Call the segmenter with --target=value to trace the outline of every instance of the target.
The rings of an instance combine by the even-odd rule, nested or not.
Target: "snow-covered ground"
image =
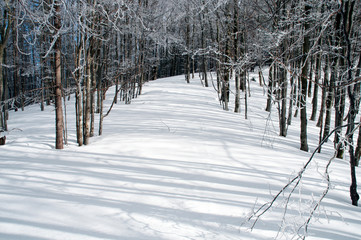
[[[223,111],[219,104],[213,87],[203,89],[198,78],[186,85],[183,75],[147,83],[141,96],[134,100],[131,105],[117,104],[105,120],[103,136],[92,137],[90,146],[76,147],[73,99],[67,103],[67,118],[69,145],[63,150],[54,150],[54,108],[48,107],[41,113],[39,106],[27,107],[24,112],[11,112],[6,146],[0,146],[0,239],[32,239],[36,240],[55,239],[105,239],[138,240],[161,239],[174,240],[197,239],[215,240],[248,239],[289,239],[296,236],[298,230],[307,219],[313,205],[320,197],[326,186],[323,174],[325,164],[333,156],[331,140],[310,166],[303,180],[290,199],[284,220],[285,204],[289,191],[284,194],[250,231],[253,222],[246,222],[247,217],[262,204],[269,202],[288,181],[296,175],[311,154],[299,151],[299,120],[294,118],[287,138],[279,137],[276,108],[271,116],[263,110],[266,103],[262,88],[255,82],[251,82],[251,95],[249,99],[248,120],[244,119],[244,104],[241,114]],[[307,239],[361,239],[361,209],[350,205],[349,191],[350,177],[348,160],[334,160],[331,166],[332,188],[309,225]],[[309,143],[312,152],[318,143],[318,129],[310,121]],[[114,89],[109,89],[106,105],[110,105]]]

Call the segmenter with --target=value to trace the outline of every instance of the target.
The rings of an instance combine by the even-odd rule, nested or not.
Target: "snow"
[[[256,82],[252,82],[248,113],[248,119],[244,119],[244,108],[240,114],[223,111],[213,88],[203,88],[197,78],[190,84],[186,84],[182,75],[146,83],[143,89],[144,93],[128,105],[122,103],[115,105],[109,116],[104,119],[103,135],[93,137],[89,146],[78,147],[76,143],[74,111],[74,98],[67,102],[69,144],[62,150],[55,150],[54,109],[50,105],[41,113],[39,106],[28,106],[24,112],[11,112],[6,145],[0,147],[0,239],[123,239],[127,240],[158,239],[180,240],[191,239],[223,240],[242,239],[290,239],[297,236],[297,232],[307,218],[314,203],[318,200],[325,188],[324,167],[333,154],[331,141],[324,146],[321,154],[317,154],[300,185],[290,199],[287,213],[282,225],[285,204],[289,191],[263,216],[251,231],[252,222],[245,222],[253,210],[270,201],[287,182],[296,175],[311,154],[299,150],[299,121],[294,117],[287,138],[279,137],[276,108],[271,115],[264,111],[266,100],[262,89]],[[331,166],[331,175],[332,188],[310,223],[307,239],[361,239],[361,209],[350,204],[349,191],[350,178],[348,159],[336,159]],[[312,152],[318,144],[318,130],[310,120],[309,143]],[[110,105],[114,88],[107,92],[106,106]],[[357,169],[358,177],[361,172]]]

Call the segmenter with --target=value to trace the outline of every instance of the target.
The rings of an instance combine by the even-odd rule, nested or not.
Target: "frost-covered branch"
[[[288,188],[291,191],[287,194],[286,201],[283,213],[282,222],[285,220],[288,209],[289,202],[292,196],[299,185],[302,179],[304,174],[313,160],[315,155],[324,143],[337,131],[341,129],[349,126],[349,124],[346,124],[335,128],[329,133],[327,137],[322,140],[322,141],[313,152],[310,157],[308,161],[304,164],[302,168],[297,175],[293,178],[273,197],[271,201],[267,202],[261,206],[250,215],[247,219],[245,223],[249,222],[251,225],[250,229],[253,230],[260,219],[263,215],[270,211],[280,197],[285,193]],[[319,207],[329,191],[330,187],[330,183],[329,168],[331,164],[337,153],[337,150],[331,159],[328,162],[325,168],[325,177],[327,182],[327,186],[319,199],[313,207],[306,221],[298,228],[298,234],[303,227],[306,235],[308,230],[309,224],[314,215],[314,214]],[[349,135],[354,133],[356,130],[360,128],[361,123],[356,123],[356,126],[353,131]],[[349,136],[345,136],[345,140],[347,140]],[[340,141],[339,144],[343,144]],[[283,227],[281,225],[280,229]],[[305,236],[302,236],[303,239]]]

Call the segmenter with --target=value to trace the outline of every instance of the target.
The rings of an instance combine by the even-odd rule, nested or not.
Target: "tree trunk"
[[[312,91],[313,81],[312,83],[313,75],[313,68],[314,60],[313,56],[310,56],[309,59],[310,59],[309,68],[308,86],[308,92],[307,94],[310,99],[312,95]]]
[[[62,68],[61,61],[61,37],[57,36],[58,38],[54,46],[55,56],[55,102],[56,124],[56,149],[63,149],[63,136],[64,126],[62,104],[62,79],[61,72]],[[55,3],[55,8],[56,14],[54,22],[54,26],[59,32],[61,27],[60,2],[56,0]]]
[[[95,94],[97,89],[95,88],[97,87],[96,80],[96,76],[95,57],[91,58],[93,59],[92,63],[90,64],[91,68],[91,96],[90,119],[90,132],[89,136],[92,137],[94,136],[95,118],[96,98],[96,94]]]
[[[4,84],[3,69],[4,55],[4,51],[1,47],[0,49],[0,102],[4,101],[5,93],[4,88]],[[5,131],[5,110],[4,106],[1,106],[0,104],[0,132]]]
[[[348,127],[346,133],[348,137],[349,151],[350,160],[351,176],[350,195],[353,206],[358,206],[359,195],[357,192],[357,187],[356,170],[357,160],[355,156],[354,150],[353,139],[353,132],[355,129],[355,120],[356,116],[355,101],[355,86],[351,84],[354,80],[352,74],[352,49],[350,37],[352,22],[352,17],[355,1],[346,1],[342,4],[345,4],[345,8],[342,12],[344,18],[343,21],[343,37],[345,38],[346,48],[346,56],[347,82],[347,92],[350,106],[348,116]]]
[[[233,0],[233,10],[234,14],[233,19],[233,47],[234,55],[233,60],[236,67],[234,70],[235,74],[235,105],[234,112],[239,113],[240,113],[241,108],[240,104],[241,82],[242,80],[241,73],[244,69],[240,69],[237,62],[239,57],[239,55],[243,55],[245,51],[240,51],[238,50],[243,48],[242,44],[244,44],[242,34],[239,33],[239,29],[238,18],[239,17],[238,10],[238,5],[237,0]],[[239,38],[241,38],[241,41],[238,41]]]
[[[308,151],[307,134],[307,110],[306,106],[307,90],[307,85],[308,67],[309,65],[307,56],[309,52],[310,46],[310,37],[309,37],[307,32],[309,28],[308,18],[310,14],[311,8],[311,7],[306,1],[305,10],[306,17],[306,21],[304,24],[304,28],[305,32],[303,46],[303,57],[301,75],[301,99],[300,103],[301,107],[300,114],[301,125],[300,140],[301,145],[300,149],[304,151]]]
[[[230,71],[229,64],[230,64],[229,60],[231,57],[231,52],[232,30],[232,25],[231,16],[230,11],[231,13],[231,6],[229,2],[227,5],[227,13],[225,17],[226,21],[225,26],[227,30],[227,32],[224,53],[222,71],[223,71],[222,76],[222,94],[221,99],[223,103],[224,109],[224,110],[228,111],[229,109],[229,102],[230,86],[229,81],[230,83]]]
[[[327,56],[325,59],[325,61],[324,76],[322,88],[322,98],[321,107],[318,120],[316,126],[320,128],[319,133],[319,143],[321,143],[322,142],[324,138],[323,133],[324,129],[324,125],[328,124],[328,132],[329,130],[330,122],[330,118],[331,114],[329,112],[327,117],[327,114],[326,116],[326,120],[324,124],[324,119],[325,111],[327,107],[330,107],[329,111],[330,109],[331,111],[331,106],[326,105],[331,103],[332,106],[332,99],[327,99],[333,97],[328,94],[333,94],[328,91],[332,91],[329,86],[330,85],[329,76],[329,72],[330,68],[329,59]],[[321,151],[321,145],[318,151],[319,154]]]
[[[240,113],[240,93],[241,93],[240,88],[240,84],[241,80],[238,72],[238,69],[235,74],[235,88],[236,92],[235,95],[235,107],[234,112],[239,113]]]
[[[296,110],[294,114],[294,117],[297,117],[298,116],[299,108],[300,110],[301,95],[302,97],[301,92],[301,77],[297,77],[297,84],[295,84],[295,90],[296,88],[295,92],[296,94],[295,101],[296,99],[295,104],[297,106]]]
[[[243,80],[245,89],[244,93],[245,111],[245,119],[248,119],[248,93],[250,93],[250,90],[247,94],[247,82],[249,87],[249,78],[247,75],[247,71],[243,71],[242,75],[241,76]],[[248,89],[249,90],[250,88],[248,88]]]
[[[6,45],[10,35],[10,32],[12,28],[12,22],[10,14],[8,12],[8,6],[5,6],[1,13],[2,13],[2,20],[0,21],[3,21],[2,26],[1,24],[2,29],[0,29],[0,101],[4,101],[5,99],[6,86],[5,81],[6,81],[3,74],[3,64],[5,64],[4,59],[5,61],[5,51]],[[0,131],[5,131],[7,130],[5,105],[1,107],[0,108]],[[5,138],[4,140],[4,145],[5,143]]]
[[[336,90],[335,99],[335,128],[336,128],[343,125],[344,114],[345,104],[345,92],[344,88],[336,87],[335,92]],[[338,143],[343,140],[342,139],[342,129],[340,129],[335,131],[335,137],[334,142],[335,146],[340,146],[337,150],[337,158],[338,158],[342,159],[343,157],[344,150],[343,149],[343,144],[339,145]]]
[[[287,76],[287,72],[281,65],[279,68],[279,73],[281,93],[280,98],[281,96],[281,105],[279,121],[280,132],[280,136],[286,137],[287,135],[287,120],[286,116],[287,112],[287,92],[288,86]]]
[[[296,89],[296,84],[294,82],[294,75],[293,73],[290,77],[290,89],[291,89],[290,93],[289,108],[288,113],[287,124],[288,126],[291,125],[292,121],[293,107],[295,99]],[[291,64],[294,65],[295,63]],[[294,71],[294,66],[293,69]]]
[[[105,93],[102,89],[101,87],[101,89],[97,90],[101,92],[100,97],[99,115],[99,136],[101,136],[103,131],[103,104],[104,106],[103,102]],[[115,102],[117,98],[117,95],[115,95],[114,100]]]
[[[272,64],[269,69],[268,83],[267,96],[267,101],[266,110],[267,112],[271,112],[272,105],[273,91],[274,80],[273,77],[273,72],[274,64]]]
[[[318,97],[319,81],[321,74],[321,55],[319,54],[316,59],[315,79],[313,95],[312,102],[312,113],[310,119],[311,121],[315,121],[317,113],[318,101]]]
[[[359,56],[357,68],[355,75],[355,77],[361,78],[361,53],[360,51]],[[355,94],[356,96],[360,96],[361,90],[361,82],[360,80],[356,82],[355,89]],[[361,98],[359,97],[355,99],[355,107],[356,113],[359,113]]]
[[[324,139],[329,135],[330,129],[331,119],[333,100],[334,102],[334,94],[335,78],[335,74],[333,70],[331,72],[330,78],[330,82],[328,87],[327,88],[326,107],[326,111],[324,128],[323,139]],[[335,68],[336,64],[337,63],[333,62],[330,64],[332,65],[331,69]]]
[[[359,162],[361,157],[361,132],[359,129],[359,134],[358,136],[356,150],[355,149],[356,166],[359,166]],[[359,55],[359,60],[357,70],[355,76],[356,77],[360,78],[361,76],[361,52]],[[355,96],[360,96],[360,90],[361,84],[360,82],[355,85]],[[359,113],[360,99],[361,98],[356,98],[355,101],[355,107],[356,113]]]
[[[87,73],[85,87],[85,110],[84,115],[85,113],[84,120],[84,145],[88,145],[89,144],[90,132],[90,128],[91,108],[91,71],[90,67],[91,61],[89,56],[87,56],[87,64],[86,68]]]
[[[83,113],[82,108],[83,110],[82,99],[82,94],[80,82],[77,82],[76,99],[75,103],[76,115],[76,124],[77,142],[79,146],[82,146],[83,144],[83,120],[82,122],[83,117]]]
[[[329,83],[329,58],[327,57],[326,56],[325,61],[324,76],[323,80],[322,89],[322,95],[321,106],[318,119],[316,126],[319,127],[323,126],[323,122],[325,111],[326,105],[326,101],[327,91]]]
[[[18,52],[15,48],[13,51],[14,66],[13,77],[14,81],[13,94],[14,97],[16,97],[20,96],[21,88],[20,80],[19,75],[19,70],[20,72],[19,65],[19,59]],[[16,31],[16,29],[13,29],[13,35],[12,33],[13,41],[17,42],[18,41]],[[43,96],[44,90],[42,90],[42,101],[41,106],[42,112],[44,107],[43,100]],[[20,106],[18,102],[16,102],[15,105],[15,111],[17,111]],[[42,66],[42,72],[44,68]],[[45,75],[44,73],[43,76]]]
[[[186,18],[186,47],[187,45],[186,53],[185,70],[185,74],[186,82],[189,83],[190,83],[190,74],[191,70],[190,61],[190,53],[189,55],[190,47],[190,24],[189,15],[187,15]],[[188,12],[187,14],[189,14]]]

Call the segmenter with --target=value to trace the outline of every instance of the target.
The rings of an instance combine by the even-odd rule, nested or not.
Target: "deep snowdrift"
[[[42,113],[37,105],[29,107],[23,112],[11,112],[6,146],[0,147],[0,239],[150,239],[204,239],[211,240],[292,238],[307,218],[314,202],[318,200],[326,186],[323,175],[325,163],[332,157],[332,140],[325,146],[322,153],[317,155],[300,186],[294,193],[288,204],[287,212],[283,221],[284,206],[289,190],[259,221],[252,232],[249,228],[253,222],[244,223],[252,211],[270,200],[301,168],[311,155],[298,150],[299,122],[295,118],[286,138],[278,137],[276,108],[271,116],[263,110],[266,103],[262,88],[252,81],[247,121],[243,114],[223,111],[212,88],[203,88],[197,79],[187,86],[183,76],[152,81],[145,85],[143,94],[130,105],[117,104],[105,120],[103,136],[92,137],[90,146],[76,147],[73,101],[67,102],[69,145],[63,150],[54,150],[54,116],[53,107],[48,107]],[[331,169],[332,188],[310,224],[308,239],[361,239],[361,208],[351,206],[348,192],[350,179],[348,160],[334,160]],[[312,151],[318,143],[318,129],[310,121],[309,142]],[[114,89],[109,89],[106,103],[109,107]]]

